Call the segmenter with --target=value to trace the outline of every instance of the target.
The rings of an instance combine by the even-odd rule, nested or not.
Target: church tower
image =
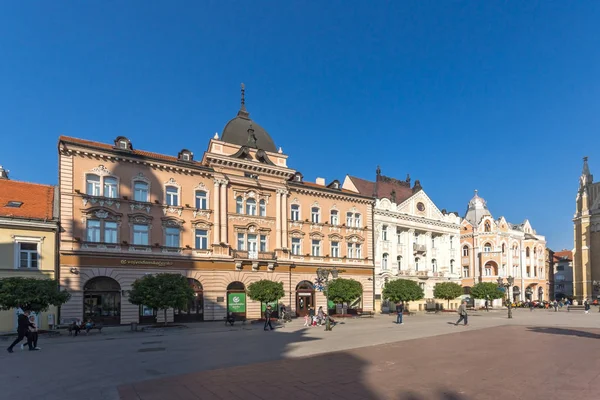
[[[593,176],[590,172],[588,158],[584,156],[582,173],[579,180],[579,186],[576,201],[576,212],[574,216],[574,244],[573,255],[574,267],[573,274],[574,296],[579,302],[586,298],[593,299],[600,297],[600,285],[594,285],[595,281],[600,282],[600,183],[593,183]]]

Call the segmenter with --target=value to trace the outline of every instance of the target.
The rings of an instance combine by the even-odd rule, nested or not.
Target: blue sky
[[[600,178],[600,79],[600,3],[592,2],[314,1],[302,2],[180,1],[174,2],[142,1],[35,1],[0,3],[0,163],[10,170],[12,179],[57,184],[57,137],[61,134],[107,142],[122,134],[130,138],[136,148],[173,154],[186,147],[200,155],[210,139],[239,110],[239,83],[246,83],[248,110],[290,157],[288,163],[313,181],[317,176],[340,180],[347,174],[373,179],[377,164],[387,176],[418,179],[438,207],[463,213],[475,188],[486,200],[493,215],[516,223],[528,218],[554,249],[572,248],[572,218],[582,155],[589,155],[591,168]]]

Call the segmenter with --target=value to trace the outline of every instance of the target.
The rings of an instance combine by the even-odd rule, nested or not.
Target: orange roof
[[[0,217],[10,217],[19,218],[38,219],[42,220],[47,219],[53,219],[54,186],[46,185],[4,179],[0,179]],[[23,203],[16,207],[8,207],[9,202]]]
[[[572,252],[568,250],[561,250],[563,251],[555,252],[554,255],[555,259],[563,259],[561,258],[566,257],[570,260],[572,260],[573,259],[572,254]]]

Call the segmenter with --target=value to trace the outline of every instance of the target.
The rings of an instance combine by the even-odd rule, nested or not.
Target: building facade
[[[471,287],[480,282],[497,282],[498,277],[515,277],[514,286],[509,289],[509,296],[513,301],[542,300],[549,300],[549,272],[546,260],[546,242],[545,237],[537,234],[527,219],[521,224],[510,224],[504,217],[494,219],[488,208],[484,199],[478,196],[477,191],[470,201],[461,227],[461,254],[462,284],[465,291],[465,295],[469,296]],[[502,301],[497,299],[493,305],[500,306]]]
[[[554,298],[559,299],[566,299],[564,298],[572,299],[574,294],[573,279],[573,256],[571,251],[567,250],[563,250],[554,253],[554,271],[555,294]]]
[[[409,306],[414,310],[424,310],[428,305],[446,307],[446,301],[434,299],[433,291],[436,283],[452,281],[460,284],[459,256],[460,230],[460,218],[457,213],[449,213],[444,210],[440,211],[423,190],[418,180],[411,186],[409,177],[403,181],[382,175],[378,167],[374,182],[351,176],[345,178],[343,188],[365,195],[373,195],[376,199],[374,214],[375,262],[375,308],[384,312],[395,306],[381,299],[383,287],[389,281],[396,279],[408,279],[418,282],[426,295],[422,301],[411,302]],[[458,302],[451,302],[451,307],[458,306]]]
[[[302,174],[288,166],[288,158],[263,128],[251,119],[246,109],[242,90],[242,103],[238,114],[226,124],[220,137],[216,134],[199,160],[185,148],[176,157],[139,150],[126,137],[119,137],[109,144],[61,136],[59,143],[60,208],[63,231],[60,240],[60,282],[73,296],[62,309],[63,319],[91,317],[109,323],[151,322],[155,311],[129,304],[127,293],[135,280],[147,274],[166,272],[181,274],[187,277],[196,294],[195,300],[184,310],[169,310],[167,319],[177,321],[222,320],[228,311],[249,318],[260,318],[261,304],[246,298],[246,288],[254,281],[265,279],[283,282],[286,293],[281,302],[298,315],[305,315],[310,307],[326,306],[325,295],[314,288],[317,268],[338,268],[341,277],[355,279],[363,285],[363,296],[352,306],[366,310],[373,310],[372,198],[343,189],[337,179],[327,184],[320,177],[313,183],[304,181]]]
[[[51,186],[10,180],[7,172],[0,165],[0,278],[17,277],[30,277],[42,279],[55,279],[57,234],[58,230],[58,214],[55,208],[55,188]],[[22,310],[11,310],[9,311],[0,311],[0,332],[14,332],[16,328],[17,316]],[[48,311],[35,315],[38,326],[42,329],[48,329],[49,325],[54,325],[57,312],[56,307],[51,307]]]
[[[574,217],[573,282],[573,295],[576,300],[581,301],[586,298],[600,298],[600,182],[594,183],[588,164],[588,158],[585,156],[582,173],[579,180],[579,186],[576,198],[576,211]]]

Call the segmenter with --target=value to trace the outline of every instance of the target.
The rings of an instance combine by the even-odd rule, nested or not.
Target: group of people
[[[35,323],[35,317],[28,312],[30,311],[26,311],[18,316],[17,338],[7,349],[8,353],[13,353],[13,348],[25,339],[27,339],[26,344],[21,344],[21,351],[27,346],[30,351],[37,351],[42,349],[37,346],[38,342],[38,329]]]
[[[325,322],[328,317],[331,324],[335,325],[336,322],[329,316],[325,313],[322,306],[320,306],[316,314],[314,308],[310,307],[308,314],[304,316],[304,326],[308,327],[309,326],[322,326]]]

